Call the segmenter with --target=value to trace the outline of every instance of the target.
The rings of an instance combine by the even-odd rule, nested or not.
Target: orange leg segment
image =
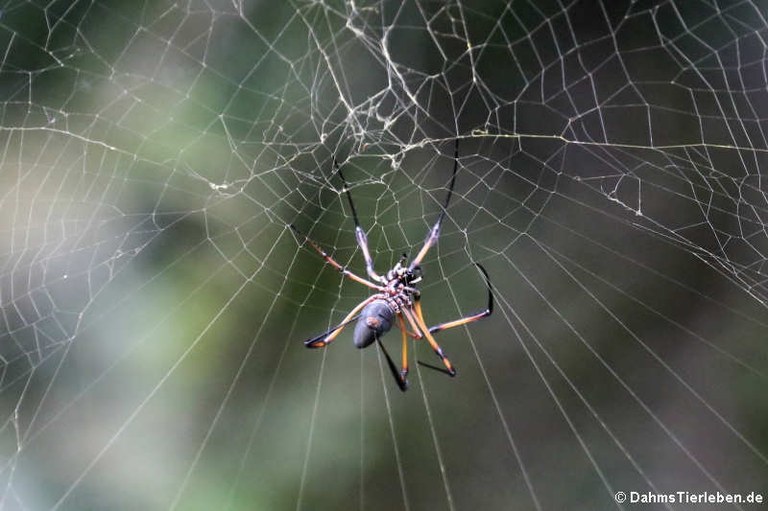
[[[440,358],[445,366],[450,376],[455,376],[456,370],[444,354],[441,348],[432,335],[423,318],[423,314],[419,300],[417,299],[414,304],[414,318],[420,330],[429,343],[433,350]]]
[[[407,376],[409,371],[408,364],[408,343],[408,338],[406,326],[404,321],[402,315],[398,314],[397,316],[398,320],[398,325],[401,331],[402,337],[402,345],[401,349],[402,357],[402,363],[401,367],[400,376],[403,382],[407,385]]]
[[[364,307],[373,301],[381,297],[378,295],[373,295],[360,303],[353,309],[348,314],[339,325],[328,331],[316,337],[304,341],[305,346],[308,348],[321,348],[326,346],[332,342],[355,317]]]
[[[347,269],[326,253],[324,249],[322,248],[305,234],[297,229],[294,225],[290,224],[290,228],[295,232],[297,236],[303,237],[306,242],[319,254],[324,258],[326,262],[335,268],[346,277],[375,290],[380,291],[385,291],[385,288],[380,285],[369,281],[359,276]]]

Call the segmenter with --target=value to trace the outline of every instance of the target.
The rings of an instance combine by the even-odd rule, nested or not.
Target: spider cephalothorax
[[[426,339],[443,363],[447,374],[454,376],[457,372],[431,334],[470,323],[491,315],[493,308],[493,297],[490,280],[484,268],[478,263],[473,263],[482,271],[488,291],[488,306],[484,311],[452,321],[429,327],[425,323],[420,302],[420,291],[414,286],[422,280],[423,275],[420,264],[431,247],[435,245],[439,237],[440,228],[452,196],[458,165],[458,139],[455,141],[454,166],[447,196],[437,220],[429,232],[423,246],[415,258],[409,263],[404,253],[397,264],[383,276],[375,271],[365,232],[360,225],[350,191],[340,169],[335,165],[344,186],[355,224],[355,237],[366,263],[366,271],[371,280],[361,277],[347,269],[332,258],[317,244],[292,225],[290,227],[301,236],[330,264],[346,277],[377,291],[352,309],[339,325],[320,335],[305,341],[307,348],[322,348],[331,343],[347,325],[357,319],[352,340],[357,348],[365,348],[377,340],[387,360],[389,367],[401,391],[407,390],[408,380],[407,338]],[[399,372],[381,341],[381,337],[389,331],[396,320],[402,335],[402,364]]]
[[[392,269],[387,272],[386,277],[383,281],[386,285],[391,286],[403,285],[404,286],[411,286],[421,281],[423,273],[420,266],[418,265],[411,269],[406,264],[407,261],[405,253],[396,265]]]

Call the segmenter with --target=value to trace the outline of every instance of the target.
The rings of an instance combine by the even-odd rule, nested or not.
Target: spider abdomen
[[[353,339],[354,343],[357,348],[364,348],[370,345],[378,338],[382,336],[391,329],[395,313],[393,309],[386,300],[381,299],[377,299],[365,306],[361,312],[354,331]]]

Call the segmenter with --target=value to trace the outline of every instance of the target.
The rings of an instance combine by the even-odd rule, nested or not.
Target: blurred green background
[[[697,505],[616,504],[615,492],[679,492],[768,493],[768,410],[766,399],[765,187],[762,170],[766,152],[765,3],[741,2],[716,7],[692,2],[348,2],[6,1],[1,8],[0,275],[0,509],[233,509],[700,509]],[[369,292],[343,279],[286,227],[293,222],[356,273],[365,271],[333,159],[343,166],[380,273],[392,267],[403,252],[413,255],[440,211],[452,169],[455,137],[461,140],[457,185],[439,244],[424,261],[424,313],[433,324],[482,309],[485,287],[472,262],[481,261],[491,276],[498,308],[490,319],[441,334],[439,340],[460,373],[454,380],[414,363],[436,361],[427,345],[412,343],[411,390],[400,393],[375,347],[356,351],[347,331],[327,350],[306,350],[301,342],[337,324]],[[393,357],[400,358],[397,332],[386,338]]]

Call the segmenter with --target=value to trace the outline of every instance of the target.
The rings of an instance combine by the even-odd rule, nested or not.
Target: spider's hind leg
[[[445,355],[442,349],[431,334],[425,323],[419,299],[415,299],[412,313],[406,312],[406,317],[412,316],[419,330],[427,340],[436,355],[440,358],[446,369],[446,373],[452,377],[456,375],[456,369]]]
[[[488,300],[486,309],[484,311],[454,320],[433,326],[428,329],[429,333],[435,333],[474,322],[489,316],[493,313],[494,306],[492,286],[487,272],[483,266],[479,263],[474,263],[482,273],[486,284],[488,295]]]

